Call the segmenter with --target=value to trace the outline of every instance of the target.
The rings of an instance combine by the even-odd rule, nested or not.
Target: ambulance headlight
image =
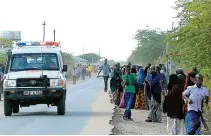
[[[16,87],[16,80],[5,80],[4,83],[4,88],[11,87]]]
[[[50,86],[53,87],[64,87],[64,81],[60,79],[50,79]]]

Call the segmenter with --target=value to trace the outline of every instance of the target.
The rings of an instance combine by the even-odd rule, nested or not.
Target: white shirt
[[[189,86],[183,93],[184,96],[189,96],[189,99],[192,100],[193,103],[192,104],[188,104],[188,111],[193,110],[199,112],[197,111],[202,111],[202,100],[207,96],[209,96],[209,93],[207,88],[202,86],[203,87],[199,88],[195,85],[191,86]]]
[[[71,75],[74,76],[76,76],[77,72],[76,70],[72,69],[71,71]]]

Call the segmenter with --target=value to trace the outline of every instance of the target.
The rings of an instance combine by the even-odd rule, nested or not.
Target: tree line
[[[137,40],[138,44],[137,46],[131,54],[127,60],[133,63],[139,63],[143,64],[152,63],[157,60],[165,57],[166,53],[166,45],[168,41],[169,53],[172,52],[171,59],[183,66],[189,68],[195,66],[201,69],[208,75],[211,75],[211,15],[211,0],[177,0],[174,9],[180,12],[178,14],[176,17],[179,21],[179,25],[170,32],[164,32],[156,30],[138,30],[134,37]]]

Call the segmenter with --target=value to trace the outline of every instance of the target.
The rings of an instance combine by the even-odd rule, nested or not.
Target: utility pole
[[[166,65],[166,75],[168,81],[169,78],[169,73],[168,60],[169,62],[168,57],[168,29],[167,31],[167,37],[166,50],[166,62],[167,60]]]
[[[167,66],[166,70],[167,68],[166,72],[167,80],[169,77],[169,60],[168,47],[169,46],[168,43],[168,29],[167,32],[167,37],[166,50],[166,59],[167,61],[166,68]],[[172,22],[172,33],[174,29],[174,22]],[[170,69],[170,74],[171,72],[171,67]],[[170,60],[170,62],[171,62],[171,61]]]
[[[171,65],[170,70],[170,75],[172,72],[172,61],[170,59],[170,65],[171,63],[170,67]],[[172,22],[172,33],[174,30],[174,22]]]
[[[56,33],[55,28],[53,32],[54,40],[55,42],[55,38],[56,34],[55,36]]]
[[[45,41],[45,30],[46,22],[44,21],[42,25],[43,25],[43,41]]]

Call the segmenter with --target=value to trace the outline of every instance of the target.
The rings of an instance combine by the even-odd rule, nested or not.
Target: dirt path
[[[115,127],[113,130],[113,134],[116,135],[165,135],[167,134],[166,127],[166,117],[163,117],[163,119],[162,123],[149,123],[145,122],[146,119],[148,115],[149,111],[145,110],[132,110],[132,117],[134,121],[135,122],[130,121],[126,121],[122,119],[123,117],[124,109],[120,109],[117,107],[115,107],[115,112],[113,118],[113,119],[110,123]]]

